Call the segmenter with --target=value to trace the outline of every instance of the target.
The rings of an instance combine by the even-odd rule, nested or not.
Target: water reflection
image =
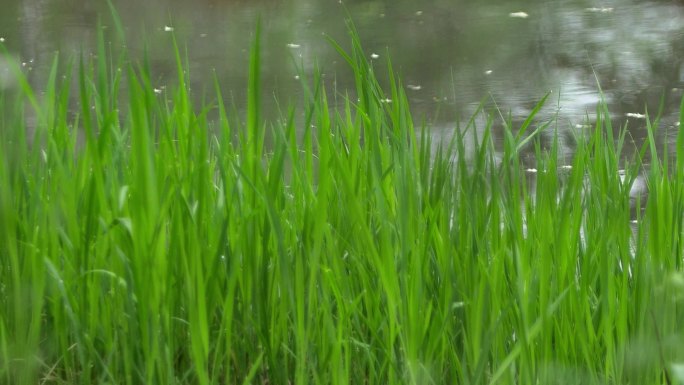
[[[128,49],[134,56],[148,50],[157,88],[174,78],[175,67],[171,50],[170,28],[187,47],[193,89],[198,95],[211,87],[214,73],[238,108],[243,104],[247,72],[247,52],[257,17],[263,21],[264,95],[274,95],[283,103],[296,100],[300,87],[295,77],[297,64],[310,73],[317,64],[324,72],[326,83],[340,90],[353,88],[353,79],[337,53],[324,38],[325,34],[347,46],[346,17],[352,18],[375,65],[383,67],[388,56],[404,80],[416,115],[426,115],[436,128],[453,127],[455,121],[468,117],[483,98],[489,95],[503,111],[510,110],[514,118],[523,119],[546,92],[556,93],[542,115],[560,117],[561,126],[574,127],[592,115],[599,98],[599,84],[618,125],[629,119],[634,137],[642,137],[643,119],[628,118],[625,114],[656,110],[664,100],[664,125],[674,128],[677,122],[677,108],[684,84],[684,7],[681,2],[556,0],[518,1],[460,1],[356,0],[350,1],[276,0],[204,0],[200,1],[162,0],[144,1],[120,0],[115,3],[126,30]],[[113,34],[106,2],[75,0],[5,0],[0,18],[0,35],[11,53],[31,68],[31,80],[38,85],[45,81],[54,52],[94,52],[98,20]],[[0,60],[0,87],[11,87],[12,81],[3,71],[5,59]]]

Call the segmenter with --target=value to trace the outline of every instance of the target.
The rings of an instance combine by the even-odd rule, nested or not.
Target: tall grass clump
[[[534,111],[521,126],[504,119],[502,151],[495,150],[492,117],[484,127],[458,126],[448,142],[433,142],[427,127],[415,127],[401,83],[389,65],[390,83],[386,90],[380,86],[355,34],[347,51],[334,43],[356,78],[356,89],[335,97],[344,102],[332,103],[319,75],[302,81],[306,101],[285,111],[277,123],[261,119],[258,34],[251,53],[246,115],[243,120],[222,103],[221,84],[215,84],[216,102],[194,107],[179,50],[177,84],[160,95],[152,87],[150,66],[112,57],[101,40],[96,60],[56,58],[43,93],[36,92],[16,67],[21,92],[0,94],[0,122],[0,383],[9,384],[528,384],[684,384],[684,275],[682,271],[684,200],[684,133],[678,133],[676,153],[659,152],[654,139],[659,120],[649,121],[649,140],[633,159],[622,157],[626,130],[614,130],[604,105],[591,134],[577,136],[576,152],[567,160],[555,140],[543,147],[537,133],[554,125],[539,123]],[[526,172],[520,155],[523,148],[535,148],[537,174]],[[646,179],[648,196],[635,202],[630,193],[637,178]]]

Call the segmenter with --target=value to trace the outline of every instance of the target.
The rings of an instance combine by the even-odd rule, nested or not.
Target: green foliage
[[[39,98],[18,69],[22,96],[0,95],[0,137],[0,382],[8,384],[232,384],[236,383],[425,384],[645,384],[682,383],[684,276],[682,270],[684,197],[684,132],[679,134],[676,154],[658,154],[653,137],[658,119],[649,126],[650,138],[634,160],[621,156],[626,130],[615,138],[605,107],[600,107],[595,129],[588,136],[576,135],[577,150],[568,162],[560,156],[557,141],[542,149],[538,135],[552,125],[537,122],[536,111],[519,128],[505,120],[502,153],[495,151],[492,118],[483,126],[456,127],[451,141],[434,143],[426,127],[416,128],[400,81],[389,64],[390,90],[382,90],[354,32],[348,51],[333,43],[355,74],[356,87],[339,107],[332,107],[319,75],[303,80],[305,105],[288,110],[276,124],[260,119],[258,32],[252,53],[245,125],[224,107],[219,84],[215,84],[217,103],[193,107],[183,60],[177,47],[178,85],[158,95],[153,88],[149,66],[111,57],[102,42],[94,61],[79,60],[75,74],[56,59],[43,95]],[[632,186],[644,176],[649,191],[634,226],[631,221]],[[535,145],[537,174],[526,172],[519,152]],[[80,108],[68,104],[74,91]]]

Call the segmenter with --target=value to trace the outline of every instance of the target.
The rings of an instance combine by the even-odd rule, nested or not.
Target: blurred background
[[[453,129],[456,123],[466,121],[482,100],[517,119],[524,119],[547,92],[552,93],[541,117],[558,116],[560,129],[580,127],[594,116],[600,88],[617,126],[627,122],[634,138],[643,137],[645,107],[652,113],[663,105],[662,138],[666,143],[678,128],[678,108],[684,86],[684,5],[681,1],[591,0],[425,0],[248,0],[117,0],[113,1],[126,31],[126,48],[133,58],[148,53],[153,74],[153,85],[161,90],[176,76],[172,42],[173,33],[187,53],[191,83],[196,98],[213,97],[213,76],[218,79],[228,102],[241,109],[244,104],[248,71],[248,53],[258,17],[262,22],[263,94],[266,114],[275,113],[277,99],[281,107],[297,101],[301,91],[297,68],[310,75],[318,65],[331,94],[343,95],[354,87],[351,72],[326,37],[334,39],[344,47],[350,46],[346,20],[354,21],[368,57],[381,75],[386,73],[387,58],[403,79],[416,120],[426,120],[435,132]],[[8,68],[9,60],[19,60],[35,87],[45,83],[55,51],[67,58],[72,54],[95,52],[98,24],[103,28],[108,41],[115,42],[111,14],[106,1],[80,0],[2,0],[0,35],[8,53],[0,57],[0,89],[17,88]],[[112,42],[111,50],[123,48]]]

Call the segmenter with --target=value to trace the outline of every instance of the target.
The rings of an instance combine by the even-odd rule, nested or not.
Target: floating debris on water
[[[172,32],[174,31],[174,27],[168,26],[164,26],[164,31],[167,32]]]
[[[415,12],[416,16],[421,16],[423,13],[423,11],[419,11],[421,10]]]
[[[526,171],[524,172],[532,173],[536,173],[539,171],[535,168],[528,168],[524,170]]]
[[[299,44],[293,43],[289,43],[288,42],[287,47],[292,48],[299,48],[302,46]]]
[[[493,71],[491,70],[486,70],[485,73],[485,75],[489,75],[493,73]]]
[[[209,35],[206,33],[201,33],[199,36],[202,38],[205,38]]]
[[[295,75],[294,78],[295,80],[299,80],[300,78],[300,76],[299,75]]]
[[[413,85],[409,84],[408,86],[407,84],[407,88],[414,91],[417,91],[422,89],[422,86],[418,85]]]
[[[563,165],[562,164],[561,169],[569,170],[573,168],[573,166],[571,165]]]
[[[377,55],[379,54],[373,53],[369,56],[373,59],[377,59],[381,56]]]
[[[608,13],[613,11],[615,9],[611,7],[593,7],[584,9],[588,12],[599,13]]]
[[[509,17],[516,18],[526,18],[529,16],[526,12],[520,11],[518,12],[513,12],[509,14]]]
[[[639,119],[645,119],[646,117],[646,115],[638,113],[626,113],[625,116],[627,117]]]
[[[4,37],[0,37],[0,43],[1,43],[5,42],[5,38]]]
[[[383,103],[391,103],[392,101],[391,99],[387,98],[385,99],[380,99],[380,102]]]

